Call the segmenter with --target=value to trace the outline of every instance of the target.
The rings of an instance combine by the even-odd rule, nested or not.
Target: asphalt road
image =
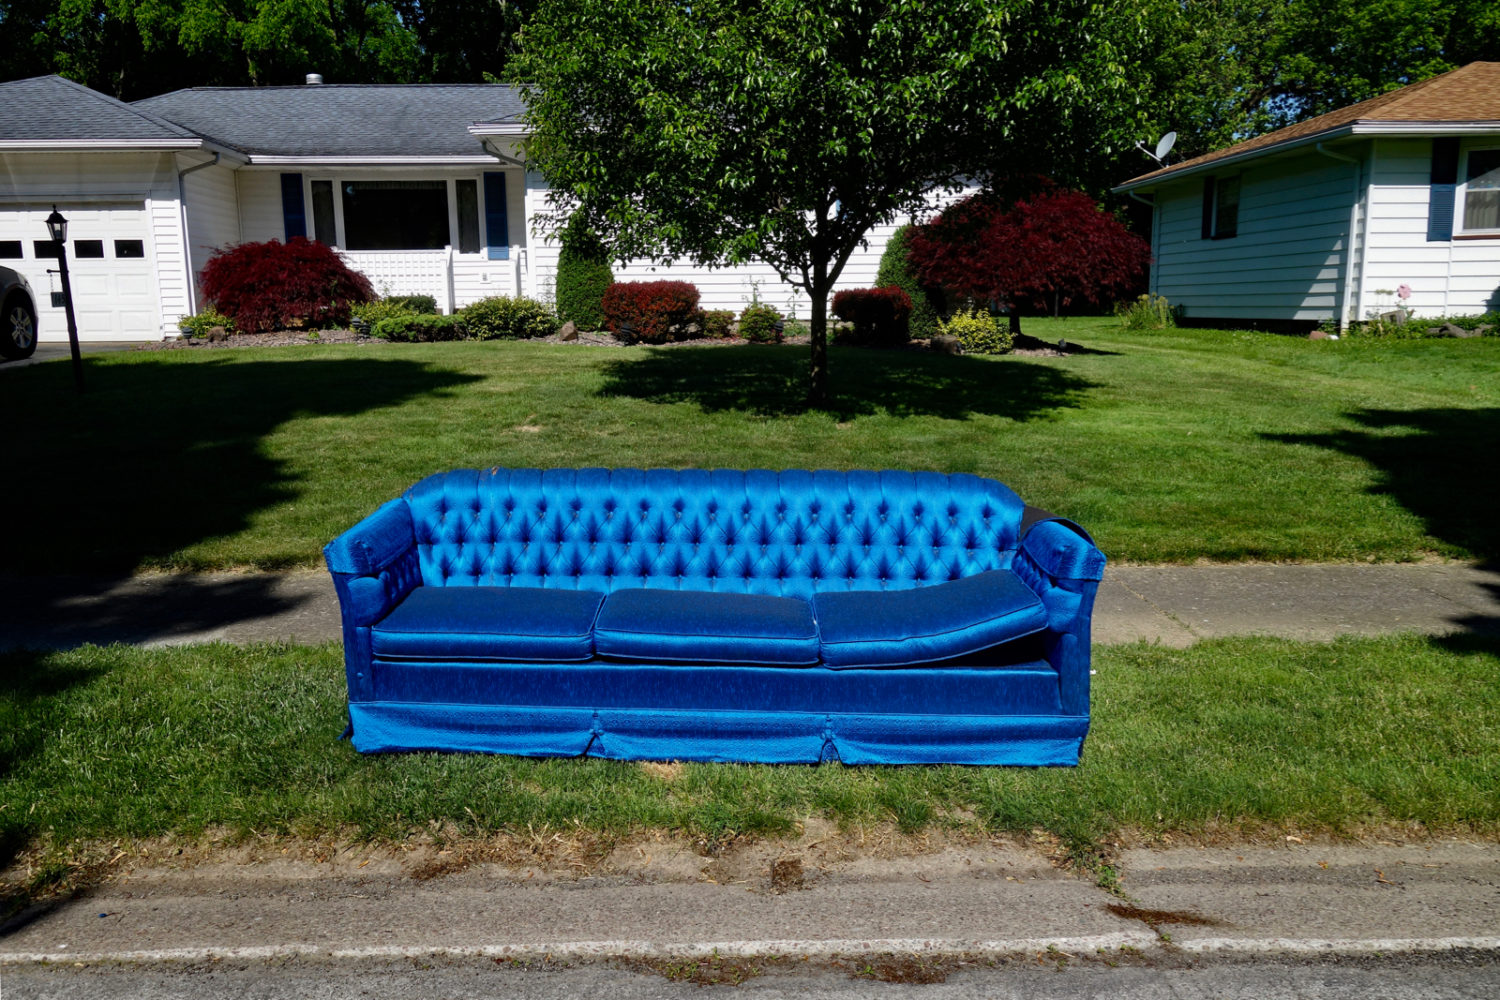
[[[0,995],[9,1000],[213,1000],[217,998],[325,1000],[340,998],[506,1000],[558,1000],[581,997],[615,1000],[732,996],[751,998],[922,998],[928,1000],[1249,1000],[1491,1000],[1500,995],[1500,962],[1493,953],[1426,957],[1244,962],[1162,961],[1112,968],[1098,961],[1062,961],[1047,957],[998,963],[921,969],[852,960],[840,964],[788,962],[738,970],[721,966],[718,972],[731,978],[745,977],[736,984],[709,986],[683,979],[685,969],[669,966],[660,971],[604,963],[561,966],[539,963],[515,966],[488,960],[389,961],[352,964],[300,960],[269,963],[192,963],[164,966],[100,965],[96,966],[0,967]],[[904,975],[944,979],[940,982],[889,982]]]

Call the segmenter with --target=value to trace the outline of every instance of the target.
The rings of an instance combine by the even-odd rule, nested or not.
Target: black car
[[[38,325],[35,298],[29,285],[24,277],[12,269],[0,266],[0,303],[4,304],[0,312],[0,357],[11,360],[29,358],[36,349]]]

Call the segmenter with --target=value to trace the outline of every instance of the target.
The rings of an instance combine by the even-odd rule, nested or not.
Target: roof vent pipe
[[[308,85],[320,85],[324,82],[322,74],[317,73],[307,73],[305,79],[305,83]]]

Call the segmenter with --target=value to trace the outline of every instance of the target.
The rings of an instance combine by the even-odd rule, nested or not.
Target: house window
[[[32,243],[35,259],[54,259],[58,258],[58,245],[52,241],[48,240],[37,240]]]
[[[333,182],[329,180],[315,180],[310,183],[314,230],[314,239],[328,246],[338,246],[333,190]]]
[[[114,245],[115,257],[119,259],[140,259],[145,257],[143,240],[124,240],[116,239]]]
[[[379,180],[375,181],[345,181],[341,183],[346,248],[350,250],[402,250],[441,249],[450,243],[447,182],[439,180]]]
[[[1462,195],[1462,230],[1467,231],[1500,231],[1500,149],[1475,149],[1469,151]]]
[[[1236,236],[1240,197],[1240,180],[1239,176],[1225,177],[1205,177],[1203,197],[1202,239],[1224,239]]]
[[[75,239],[74,250],[75,257],[82,259],[101,259],[105,256],[103,240],[95,239]]]
[[[21,240],[0,240],[0,259],[21,259],[23,256],[23,246]]]

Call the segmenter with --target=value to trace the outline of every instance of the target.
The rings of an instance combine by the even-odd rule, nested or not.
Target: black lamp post
[[[65,246],[68,222],[58,211],[55,204],[51,213],[45,221],[51,238],[55,245],[59,264],[76,390],[81,394],[84,390],[82,366]]]

